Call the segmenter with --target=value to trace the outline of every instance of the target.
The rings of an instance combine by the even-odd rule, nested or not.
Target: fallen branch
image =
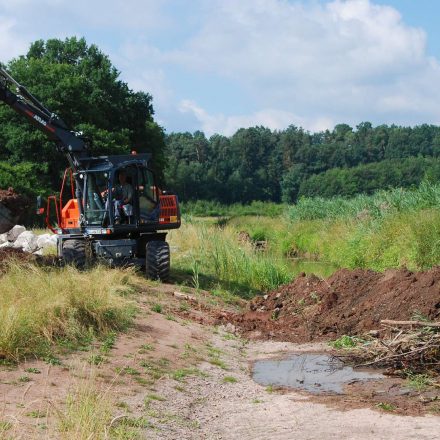
[[[359,345],[350,351],[349,356],[352,362],[360,366],[375,366],[387,368],[400,374],[405,371],[410,371],[414,373],[431,374],[436,374],[440,375],[440,333],[436,329],[440,327],[440,323],[428,323],[421,321],[403,321],[383,320],[381,323],[392,328],[397,331],[397,335],[391,334],[388,338],[380,339],[370,339],[366,345]]]
[[[380,321],[382,325],[401,326],[414,326],[427,327],[440,328],[440,322],[436,322],[414,321],[404,321],[386,320],[382,320]]]
[[[183,293],[178,291],[174,291],[173,294],[176,298],[177,298],[194,302],[198,302],[198,300],[193,296],[186,294]]]

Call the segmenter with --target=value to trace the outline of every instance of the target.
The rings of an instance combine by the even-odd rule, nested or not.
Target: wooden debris
[[[404,372],[440,374],[440,323],[436,322],[412,321],[400,321],[384,320],[380,323],[387,328],[387,336],[379,339],[371,339],[367,343],[357,347],[345,357],[360,366],[374,366],[388,369],[398,374]]]
[[[183,293],[178,291],[174,291],[173,294],[176,298],[190,301],[194,302],[198,302],[198,301],[194,296]]]
[[[382,320],[380,321],[382,325],[399,326],[410,326],[427,327],[440,328],[440,322],[436,322],[416,321],[404,321],[386,320]]]

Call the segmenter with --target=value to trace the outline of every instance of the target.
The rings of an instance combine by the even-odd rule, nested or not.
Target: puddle
[[[306,353],[304,354],[294,354],[282,359],[273,359],[256,361],[253,368],[253,379],[258,383],[265,386],[272,385],[304,390],[315,394],[322,393],[333,393],[342,394],[344,386],[351,383],[384,378],[383,374],[356,370],[337,359],[326,354],[314,354]]]

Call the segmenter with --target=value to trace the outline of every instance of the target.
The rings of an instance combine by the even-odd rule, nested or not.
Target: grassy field
[[[257,292],[267,291],[289,281],[292,277],[287,263],[270,252],[259,251],[254,248],[251,241],[240,241],[236,228],[228,225],[221,227],[211,223],[187,218],[180,230],[173,231],[170,235],[170,242],[172,249],[172,264],[173,272],[176,277],[187,281],[193,287],[209,288],[219,293],[226,290],[244,297],[251,297]]]
[[[25,357],[36,356],[50,359],[55,356],[53,347],[74,348],[91,343],[94,338],[100,337],[113,330],[122,330],[129,325],[134,315],[135,309],[128,295],[135,290],[135,276],[129,271],[109,270],[99,266],[87,272],[79,272],[71,267],[60,268],[42,267],[12,261],[6,271],[0,277],[1,300],[0,305],[0,359],[17,361]]]
[[[295,206],[254,204],[250,207],[237,206],[223,210],[217,217],[195,209],[184,215],[183,228],[170,232],[169,239],[172,251],[172,282],[196,288],[190,293],[196,296],[201,293],[214,300],[229,304],[237,300],[235,295],[246,298],[277,288],[280,284],[287,283],[301,270],[326,276],[338,267],[383,269],[404,266],[414,269],[424,269],[440,263],[440,186],[424,184],[417,190],[381,192],[370,197],[359,196],[354,199],[303,199]],[[71,267],[42,267],[12,260],[0,274],[0,361],[9,364],[36,357],[55,365],[66,353],[80,349],[90,350],[118,332],[129,328],[137,311],[141,309],[139,292],[148,284],[142,276],[130,269],[113,269],[97,266],[81,272]],[[147,419],[126,417],[113,424],[117,401],[110,396],[109,388],[97,387],[93,377],[94,364],[88,361],[86,366],[92,373],[69,392],[65,404],[57,415],[56,432],[64,439],[137,438],[138,430],[149,426]],[[157,296],[147,313],[165,314],[170,321],[176,319],[160,302]],[[10,429],[9,424],[0,424],[0,438]],[[210,295],[198,289],[209,289]],[[186,291],[182,285],[177,290]]]
[[[294,206],[263,204],[240,208],[247,215],[239,215],[238,206],[231,207],[229,211],[220,206],[223,217],[217,220],[220,227],[215,228],[215,220],[195,217],[196,209],[191,211],[183,230],[172,233],[179,249],[185,249],[185,258],[177,257],[177,266],[189,271],[192,260],[195,271],[216,276],[224,282],[229,279],[258,290],[266,290],[287,279],[295,273],[284,258],[289,257],[322,262],[328,265],[329,270],[319,274],[325,275],[331,272],[331,267],[368,268],[381,271],[389,268],[406,267],[416,270],[426,269],[440,263],[440,185],[424,183],[418,188],[405,190],[399,189],[379,192],[371,196],[360,195],[352,199],[337,198],[329,199],[316,198],[302,199]],[[237,234],[241,231],[248,233],[252,241],[267,241],[268,251],[258,257],[238,243]],[[255,263],[251,264],[238,262],[241,254]],[[226,248],[224,253],[219,243],[224,243]],[[203,207],[203,202],[192,206]],[[190,246],[183,243],[188,239]]]

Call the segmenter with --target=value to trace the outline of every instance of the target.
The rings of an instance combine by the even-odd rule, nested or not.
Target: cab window
[[[158,215],[158,197],[157,188],[155,184],[154,176],[151,170],[144,168],[138,168],[138,192],[139,204],[140,222],[143,223],[151,221],[157,221]]]

